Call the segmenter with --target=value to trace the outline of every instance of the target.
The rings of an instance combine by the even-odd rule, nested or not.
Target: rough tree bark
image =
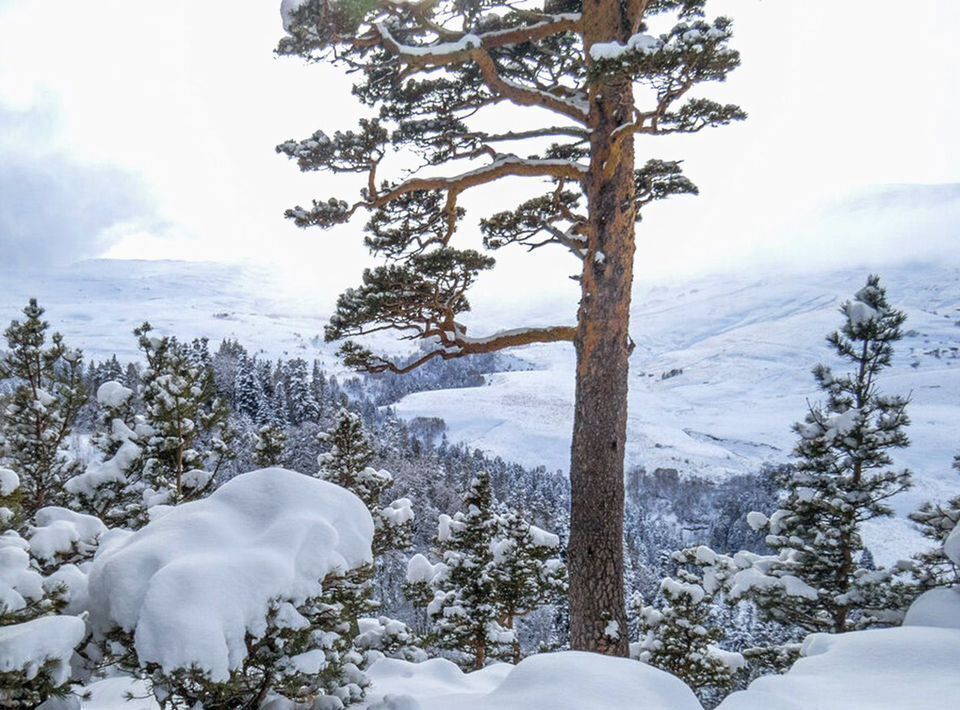
[[[631,120],[634,103],[630,81],[595,85],[590,96],[591,161],[587,181],[589,212],[588,240],[590,258],[584,260],[581,301],[578,316],[575,416],[570,469],[572,506],[569,551],[571,646],[575,649],[627,656],[628,646],[623,580],[624,450],[626,431],[629,354],[629,316],[635,247],[634,154],[632,139],[615,144],[614,131]],[[593,0],[585,6],[585,45],[622,38],[623,14],[618,0]]]

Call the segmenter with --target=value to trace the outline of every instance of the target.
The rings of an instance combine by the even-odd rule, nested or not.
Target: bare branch
[[[510,176],[523,177],[548,177],[573,180],[580,183],[586,174],[586,168],[570,161],[560,160],[527,160],[514,156],[503,156],[490,164],[454,177],[412,178],[385,192],[379,194],[373,199],[356,203],[351,209],[351,214],[360,208],[376,209],[408,193],[429,190],[444,190],[453,195],[453,204],[448,203],[448,208],[455,208],[456,202],[455,196],[471,188],[489,183],[501,178]]]
[[[490,353],[509,348],[525,345],[558,342],[574,342],[578,328],[574,326],[552,326],[554,327],[521,329],[501,332],[482,339],[471,339],[462,334],[450,339],[446,336],[441,336],[441,347],[430,351],[412,362],[402,366],[378,356],[370,356],[363,368],[370,373],[390,372],[398,375],[407,373],[436,358],[449,360],[476,354]]]

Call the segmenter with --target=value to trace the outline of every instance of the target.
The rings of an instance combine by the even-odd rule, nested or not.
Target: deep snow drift
[[[944,710],[952,706],[960,694],[960,632],[952,628],[906,627],[870,630],[836,635],[814,634],[807,638],[803,648],[803,657],[784,675],[765,676],[753,682],[747,690],[732,694],[718,707],[723,710]]]
[[[609,710],[635,707],[647,710],[701,710],[701,706],[692,692],[684,683],[669,674],[636,661],[579,652],[559,652],[528,657],[515,667],[502,664],[464,675],[453,663],[438,658],[419,665],[383,658],[368,671],[374,685],[369,702],[370,710],[577,710]]]

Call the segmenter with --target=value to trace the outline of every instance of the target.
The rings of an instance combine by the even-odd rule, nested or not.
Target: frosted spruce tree
[[[545,604],[559,603],[565,595],[567,588],[567,570],[559,557],[560,537],[531,525],[518,510],[506,510],[497,516],[496,538],[493,548],[494,553],[490,573],[494,583],[495,596],[500,612],[500,623],[509,631],[514,632],[510,657],[513,663],[521,661],[521,646],[516,631],[516,622]]]
[[[71,497],[70,503],[73,509],[97,517],[110,527],[133,528],[145,520],[144,497],[145,488],[143,447],[153,434],[153,430],[144,421],[142,416],[134,414],[132,405],[133,391],[117,382],[108,380],[97,389],[98,425],[92,440],[102,460],[90,463],[84,472],[67,481],[65,488]]]
[[[922,590],[937,587],[960,586],[960,567],[946,555],[943,545],[950,534],[960,523],[960,495],[941,503],[927,502],[908,517],[918,525],[923,535],[935,544],[934,548],[915,555],[912,567],[914,576]],[[954,460],[954,468],[960,473],[960,454]]]
[[[636,655],[639,660],[671,673],[682,680],[695,691],[701,701],[718,699],[732,687],[735,673],[746,664],[741,654],[720,650],[717,645],[724,636],[723,629],[709,623],[711,598],[701,585],[668,578],[661,583],[660,590],[665,604],[660,610],[652,606],[644,606],[639,613],[640,638]]]
[[[501,656],[513,641],[514,634],[503,626],[495,595],[495,584],[491,571],[494,558],[493,547],[497,531],[497,521],[489,475],[481,471],[471,482],[463,503],[464,511],[452,516],[440,515],[437,544],[443,563],[442,573],[430,581],[434,595],[426,609],[434,628],[434,640],[439,647],[462,654],[461,664],[468,668],[481,669],[491,659]]]
[[[60,333],[53,333],[47,341],[49,325],[42,317],[45,311],[31,298],[23,310],[24,320],[13,321],[4,333],[7,343],[7,352],[0,357],[0,380],[8,380],[14,385],[10,395],[0,395],[0,465],[12,469],[19,478],[19,496],[24,518],[30,518],[40,507],[62,504],[65,500],[63,484],[81,471],[81,467],[67,451],[67,439],[86,395],[82,382],[83,368],[81,351],[67,348]]]
[[[697,192],[676,162],[652,159],[637,163],[635,138],[699,131],[745,118],[740,108],[690,95],[702,82],[721,81],[739,64],[739,54],[728,47],[732,24],[727,18],[705,19],[705,0],[548,0],[517,3],[500,0],[479,0],[402,3],[374,0],[283,0],[285,35],[277,52],[332,63],[356,77],[354,95],[373,111],[356,129],[284,142],[277,148],[304,169],[358,174],[359,199],[328,198],[286,212],[298,226],[331,228],[369,210],[366,245],[389,263],[366,271],[361,286],[343,293],[325,335],[331,341],[388,329],[426,345],[423,355],[402,366],[349,339],[341,348],[346,364],[368,372],[406,372],[437,358],[450,359],[534,343],[567,342],[574,344],[578,360],[571,471],[573,497],[569,556],[572,647],[626,656],[626,637],[613,641],[603,632],[611,620],[625,627],[622,545],[624,452],[630,341],[629,328],[636,223],[647,204],[674,194]],[[491,255],[459,246],[452,241],[465,215],[460,198],[469,191],[514,177],[543,184],[543,194],[480,220],[486,252],[513,245],[532,251],[552,244],[568,252],[582,291],[576,324],[517,329],[478,337],[468,335],[462,317],[470,308],[467,295],[481,273],[495,266]],[[508,105],[510,130],[491,130],[489,119]],[[415,164],[398,165],[395,157],[412,155]]]
[[[463,511],[439,517],[435,551],[441,562],[432,565],[423,554],[413,555],[408,564],[404,593],[415,605],[425,608],[432,627],[431,639],[439,647],[458,654],[461,664],[468,668],[482,668],[489,659],[501,658],[519,662],[522,655],[515,622],[544,605],[559,602],[566,588],[566,569],[559,555],[560,537],[530,524],[520,513],[497,503],[494,498],[488,472],[481,471],[472,479],[463,503]]]
[[[381,500],[384,491],[394,483],[389,472],[372,468],[373,452],[359,415],[341,407],[331,431],[320,434],[326,451],[318,456],[319,477],[347,489],[356,495],[368,509],[374,522],[374,534],[372,546],[375,564],[349,571],[331,585],[331,597],[342,609],[343,616],[348,620],[354,645],[360,650],[391,650],[386,627],[393,629],[402,626],[402,633],[393,634],[394,645],[398,644],[400,635],[414,644],[414,637],[405,626],[385,617],[380,620],[367,618],[381,606],[375,595],[374,579],[378,564],[385,553],[409,548],[412,544],[414,514],[409,499],[401,499],[383,507]],[[370,627],[374,622],[383,629],[381,634],[372,633]],[[378,648],[374,643],[374,637],[386,646]]]
[[[257,361],[243,354],[237,364],[234,387],[234,408],[237,414],[245,415],[256,421],[261,421],[259,414],[261,405],[266,399],[263,395],[261,383],[256,371]]]
[[[151,324],[145,323],[134,331],[147,362],[147,368],[143,374],[141,395],[146,423],[153,431],[144,446],[144,476],[150,488],[148,505],[175,504],[202,496],[210,489],[215,475],[230,452],[227,443],[231,435],[227,423],[229,411],[218,395],[208,354],[202,346],[182,344],[175,338],[153,336]]]
[[[315,398],[306,361],[300,358],[296,358],[287,362],[285,372],[288,384],[287,393],[291,423],[296,425],[305,422],[314,422],[318,420],[320,415],[320,405]]]
[[[283,463],[287,437],[283,428],[274,424],[263,424],[257,431],[257,439],[254,457],[254,461],[257,466],[263,468],[277,466]]]
[[[359,415],[342,407],[338,413],[333,428],[320,436],[327,450],[318,457],[321,478],[341,486],[356,494],[365,503],[375,522],[374,553],[378,554],[390,550],[406,549],[412,545],[413,516],[409,501],[405,498],[383,507],[381,500],[384,493],[394,482],[389,472],[369,467],[374,455]]]
[[[764,568],[765,576],[751,588],[751,595],[771,618],[812,631],[839,632],[897,621],[897,610],[904,604],[903,590],[886,570],[867,570],[862,564],[861,525],[866,521],[892,514],[886,501],[910,486],[910,471],[892,468],[891,451],[908,446],[906,398],[881,393],[877,382],[882,372],[890,366],[894,345],[901,337],[905,314],[891,306],[877,276],[871,276],[853,300],[842,304],[843,326],[826,338],[838,356],[852,368],[840,375],[821,363],[813,373],[826,400],[810,408],[805,420],[794,427],[800,438],[795,450],[796,469],[778,474],[778,484],[787,491],[780,508],[768,519],[751,513],[751,526],[768,531],[767,543],[779,556]]]

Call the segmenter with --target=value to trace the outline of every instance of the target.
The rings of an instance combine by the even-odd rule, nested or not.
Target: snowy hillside
[[[235,338],[274,357],[287,354],[322,358],[335,349],[321,346],[325,313],[312,311],[310,305],[281,295],[284,290],[281,280],[266,271],[253,268],[203,262],[115,260],[87,260],[66,268],[31,271],[23,269],[0,271],[0,320],[4,323],[19,315],[28,298],[37,297],[54,329],[63,333],[68,343],[81,347],[89,358],[102,359],[116,353],[122,360],[140,357],[132,330],[147,319],[161,333],[186,338],[208,336],[214,343],[223,338]],[[333,357],[325,359],[333,366]]]
[[[755,470],[764,462],[786,461],[794,440],[790,424],[803,417],[806,400],[818,396],[809,368],[830,356],[823,337],[840,323],[836,307],[864,283],[865,269],[840,272],[704,278],[682,284],[641,285],[635,294],[632,331],[637,347],[632,358],[628,465],[675,468],[685,473],[719,476]],[[320,340],[330,297],[296,298],[278,278],[254,269],[204,263],[89,261],[68,269],[43,273],[1,272],[0,320],[14,317],[30,295],[38,296],[52,324],[95,359],[115,353],[128,359],[137,356],[131,330],[147,318],[161,331],[186,336],[232,337],[271,356],[318,357],[329,370],[338,370],[333,348]],[[883,382],[889,391],[911,394],[912,446],[898,458],[916,471],[916,488],[893,501],[900,514],[913,510],[920,501],[954,495],[960,486],[949,464],[960,443],[960,268],[922,265],[882,270],[892,303],[908,311],[907,336],[898,346],[895,365]],[[488,375],[486,388],[429,391],[409,396],[398,405],[402,416],[440,416],[448,422],[449,436],[523,464],[566,469],[572,423],[574,358],[569,345],[529,347],[517,353],[539,369]],[[903,519],[894,524],[882,522],[883,535],[869,527],[881,558],[915,549],[918,539]],[[533,317],[543,316],[542,304],[531,303]]]
[[[638,346],[632,358],[627,463],[652,468],[669,467],[688,473],[715,476],[756,470],[763,462],[786,461],[795,439],[790,425],[804,416],[807,399],[818,397],[810,368],[831,356],[823,337],[840,324],[837,306],[864,283],[866,272],[858,270],[814,275],[771,275],[750,280],[719,276],[682,285],[642,288],[635,296],[631,333]],[[922,501],[956,494],[960,484],[949,462],[960,447],[960,269],[919,266],[888,269],[883,274],[892,302],[908,312],[907,336],[898,346],[894,366],[881,385],[889,391],[911,395],[911,447],[898,458],[917,473],[915,488],[893,501],[899,513],[910,512]],[[542,366],[539,371],[501,373],[488,378],[488,387],[474,391],[453,390],[418,393],[400,403],[403,416],[440,416],[448,422],[451,439],[464,441],[522,463],[566,469],[573,412],[574,356],[569,346],[543,346],[524,350],[523,357]],[[901,519],[895,530],[886,521],[880,549],[905,551],[916,545],[910,525]]]

